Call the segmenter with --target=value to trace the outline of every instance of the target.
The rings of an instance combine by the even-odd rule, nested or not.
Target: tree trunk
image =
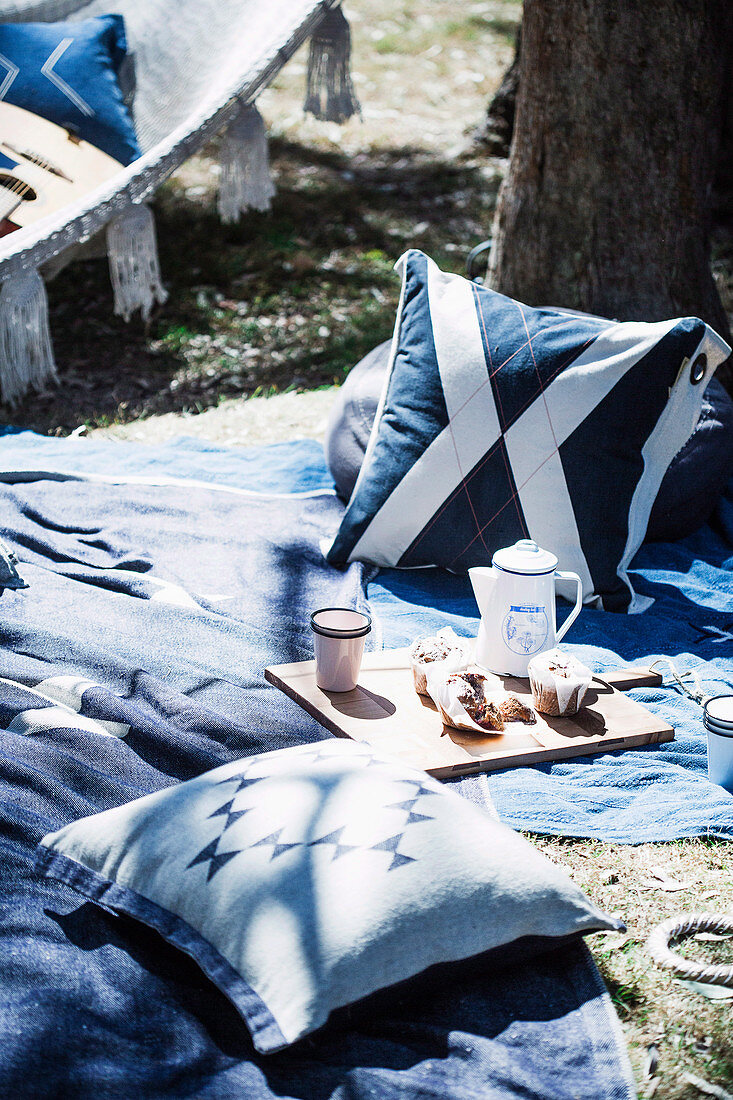
[[[489,286],[532,304],[554,304],[623,319],[658,320],[680,315],[699,315],[725,336],[729,326],[709,268],[710,195],[719,151],[723,114],[723,95],[731,22],[727,0],[561,0],[525,0],[518,100],[509,169],[499,195],[488,274]]]
[[[727,61],[723,96],[723,121],[721,135],[721,141],[713,197],[713,217],[716,225],[726,231],[729,236],[733,237],[733,6],[729,12]]]

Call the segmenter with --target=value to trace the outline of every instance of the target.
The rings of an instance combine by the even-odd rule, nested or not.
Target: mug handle
[[[582,582],[579,576],[573,572],[557,570],[554,575],[555,579],[564,580],[575,580],[577,589],[576,601],[572,611],[556,634],[556,643],[561,640],[577,617],[582,607]]]

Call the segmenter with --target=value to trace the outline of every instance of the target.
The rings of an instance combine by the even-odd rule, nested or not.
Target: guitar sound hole
[[[25,202],[35,201],[38,197],[34,189],[18,178],[8,174],[0,173],[0,187],[10,191],[20,199]]]

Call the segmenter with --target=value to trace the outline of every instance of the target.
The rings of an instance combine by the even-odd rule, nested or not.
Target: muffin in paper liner
[[[492,689],[491,682],[482,673],[467,671],[454,673],[446,677],[429,670],[427,674],[429,693],[439,711],[444,724],[460,730],[466,730],[490,736],[515,731],[517,722],[529,725],[536,723],[536,714],[512,692]]]
[[[433,676],[447,677],[466,668],[470,660],[470,640],[458,637],[449,626],[438,631],[435,635],[418,639],[413,644],[410,650],[410,660],[415,688],[418,694],[429,695],[428,684],[428,672]]]
[[[573,716],[578,712],[593,677],[593,673],[575,657],[558,649],[553,649],[532,657],[528,665],[528,672],[534,705],[538,712],[551,716]]]

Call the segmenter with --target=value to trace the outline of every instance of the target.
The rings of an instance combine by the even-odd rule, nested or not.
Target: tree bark
[[[723,119],[719,154],[713,196],[713,216],[716,226],[721,227],[733,238],[733,5],[728,11],[728,40],[729,46],[726,59],[726,69],[723,92]]]
[[[525,0],[518,98],[510,164],[498,198],[487,283],[499,291],[534,304],[555,304],[626,320],[659,320],[681,315],[698,315],[727,336],[728,322],[710,271],[709,242],[711,191],[720,147],[731,20],[726,0],[546,0]]]

